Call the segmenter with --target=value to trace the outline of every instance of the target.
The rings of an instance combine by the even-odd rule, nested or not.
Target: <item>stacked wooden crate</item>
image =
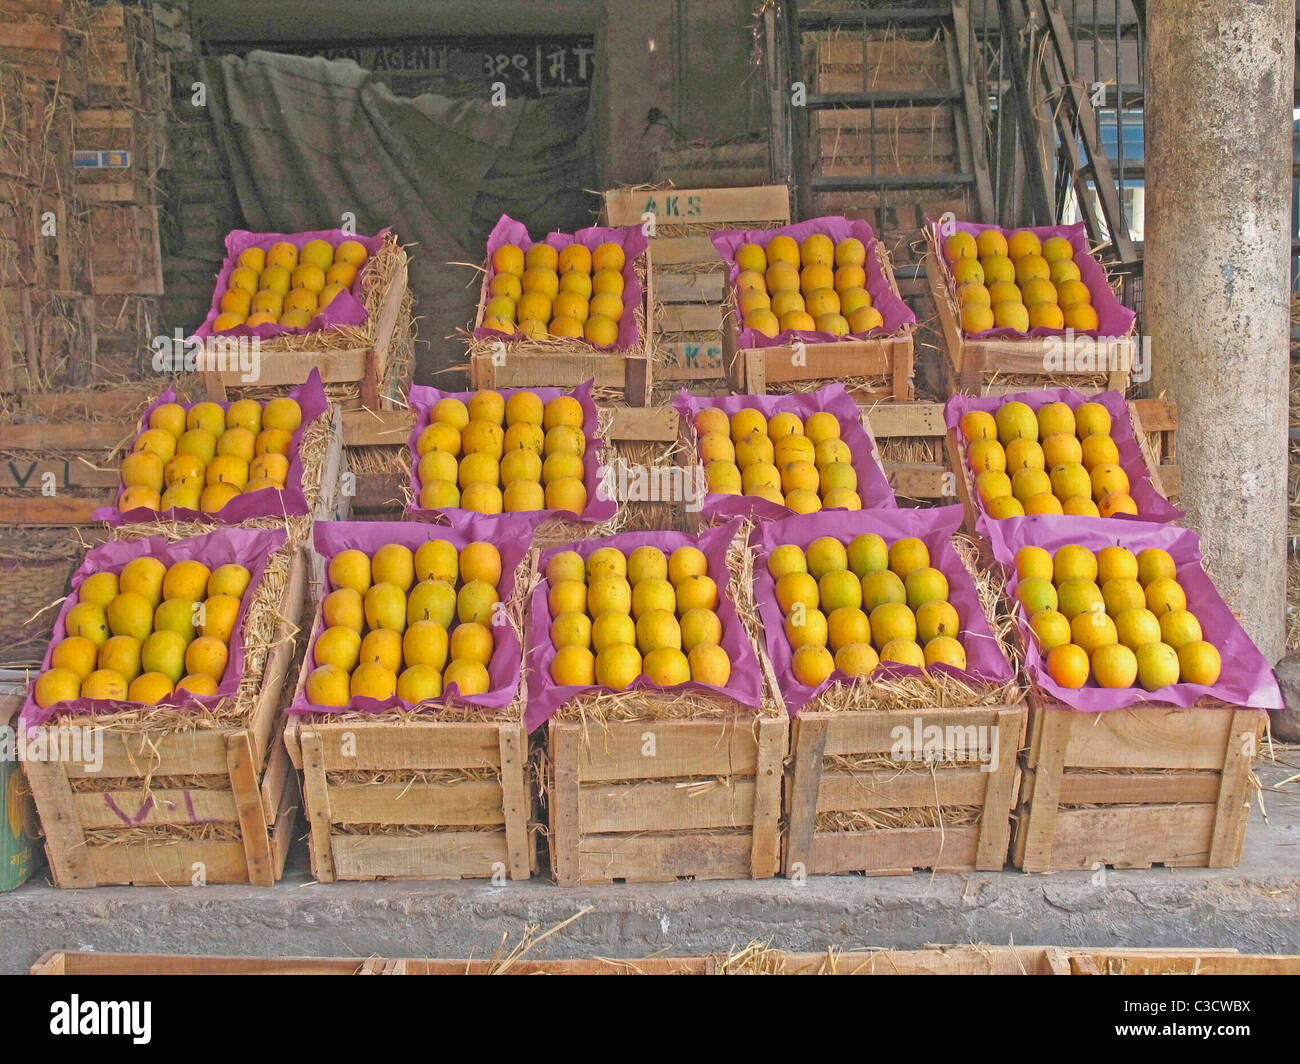
[[[753,187],[622,189],[605,192],[604,221],[610,226],[649,225],[654,292],[657,301],[654,379],[661,386],[656,401],[662,401],[685,383],[694,390],[711,388],[725,390],[727,373],[723,355],[723,340],[726,267],[709,238],[710,229],[764,229],[786,224],[790,221],[789,193],[787,187],[762,185]]]

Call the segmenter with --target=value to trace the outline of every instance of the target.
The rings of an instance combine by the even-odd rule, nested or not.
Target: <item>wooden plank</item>
[[[331,821],[330,794],[326,780],[319,733],[312,728],[303,728],[298,734],[298,747],[302,764],[302,782],[305,810],[310,827],[309,841],[312,873],[319,882],[334,882],[336,877],[331,846]]]
[[[1220,769],[1233,724],[1232,713],[1217,709],[1179,709],[1152,706],[1113,711],[1096,716],[1067,710],[1049,710],[1049,715],[1060,714],[1069,735],[1064,764],[1072,768],[1147,768]]]
[[[836,713],[831,715],[825,750],[825,756],[866,753],[890,753],[896,744],[894,729],[903,725],[911,733],[916,719],[920,717],[925,727],[933,725],[943,729],[991,726],[997,722],[997,712],[1004,710],[1016,710],[1014,705],[960,709],[912,711],[908,710],[873,711],[869,713]],[[973,740],[968,732],[962,736]]]
[[[396,835],[336,835],[332,837],[335,873],[339,880],[491,878],[495,865],[505,866],[508,857],[505,832],[447,831],[416,836]]]
[[[642,407],[616,406],[602,407],[612,415],[609,437],[610,443],[624,440],[672,442],[679,437],[680,415],[676,409],[670,406]]]
[[[721,303],[724,295],[724,275],[715,270],[687,273],[675,272],[658,274],[656,287],[659,300],[666,304]]]
[[[1159,469],[1160,481],[1167,493],[1167,498],[1176,499],[1181,495],[1181,466],[1169,464],[1160,464]]]
[[[0,424],[0,450],[75,451],[101,450],[107,451],[129,442],[136,431],[135,421],[79,421],[74,423]]]
[[[665,304],[660,307],[657,319],[660,330],[666,334],[673,334],[689,332],[699,332],[720,333],[723,328],[724,315],[721,307],[697,305],[681,305]]]
[[[939,873],[974,870],[978,847],[978,827],[906,828],[859,832],[814,833],[808,868],[808,874],[835,874],[852,871],[880,875],[907,875],[918,869],[931,869]]]
[[[984,811],[981,819],[975,865],[979,870],[999,871],[1006,865],[1010,838],[1010,817],[1016,801],[1019,780],[1018,771],[1018,755],[1026,725],[1027,711],[1023,708],[999,712],[997,720],[998,770],[989,774],[988,785],[982,800]]]
[[[650,238],[650,244],[653,258],[657,266],[692,264],[712,265],[719,268],[725,266],[708,235],[694,235],[692,236],[663,236]]]
[[[414,424],[414,412],[410,410],[378,411],[363,408],[342,411],[344,447],[379,446],[406,446]]]
[[[552,720],[548,725],[549,754],[552,766],[552,784],[547,797],[550,833],[550,849],[553,877],[559,886],[576,886],[580,876],[579,844],[582,830],[579,810],[580,798],[579,770],[581,734],[581,725],[570,722],[559,722]]]
[[[111,731],[103,733],[102,761],[97,770],[81,762],[66,760],[60,764],[69,777],[92,777],[98,779],[118,777],[136,778],[171,775],[194,775],[227,776],[229,771],[224,733],[214,730],[170,733],[146,739],[125,733]],[[75,718],[75,724],[93,723],[93,718]]]
[[[33,968],[31,974],[66,974],[82,976],[155,975],[351,975],[356,973],[364,962],[358,959],[345,958],[241,957],[144,954],[60,952],[44,955],[38,963],[44,969],[39,972]],[[48,970],[56,965],[58,971]]]
[[[301,805],[301,790],[297,773],[291,771],[285,778],[283,790],[278,805],[275,809],[274,824],[271,835],[272,868],[277,881],[282,878],[289,850],[294,840],[294,835],[297,823],[297,812]],[[288,756],[285,752],[284,759],[288,762]]]
[[[63,459],[44,460],[36,459],[0,459],[0,488],[27,488],[38,494],[46,483],[54,485],[55,489],[76,490],[91,488],[116,488],[119,483],[119,472],[114,469],[99,469],[84,461]],[[41,499],[51,497],[40,495]]]
[[[369,349],[322,349],[288,352],[263,349],[260,355],[259,373],[255,384],[259,387],[279,387],[303,384],[313,368],[320,369],[322,383],[348,383],[364,380]],[[228,387],[246,387],[248,382],[243,380],[243,369],[235,368],[206,371],[202,374],[205,384],[213,378]]]
[[[931,437],[943,437],[946,432],[944,404],[925,402],[909,403],[879,403],[864,407],[862,413],[873,435],[878,439],[918,436]]]
[[[744,228],[746,223],[765,221],[788,221],[790,217],[789,193],[785,185],[762,185],[758,186],[723,188],[647,190],[622,189],[605,191],[605,216],[610,226],[641,226],[646,213],[654,214],[657,230],[674,225],[716,224],[721,227]]]
[[[509,874],[513,880],[524,880],[531,876],[533,863],[530,828],[529,823],[532,809],[527,774],[528,740],[527,731],[522,724],[504,723],[500,726],[499,741],[501,771],[502,811],[506,830]]]
[[[23,763],[23,770],[33,794],[41,822],[47,858],[56,884],[61,887],[94,887],[97,883],[96,872],[90,857],[65,768],[67,762],[28,760]]]
[[[1201,949],[1157,949],[1144,950],[1069,950],[1071,964],[1091,963],[1103,975],[1160,975],[1171,974],[1206,975],[1300,975],[1300,955],[1242,955],[1233,950]]]
[[[1129,402],[1130,409],[1136,413],[1145,432],[1164,432],[1176,430],[1178,426],[1178,408],[1175,400],[1164,398],[1139,398]]]
[[[272,647],[264,662],[259,696],[248,721],[255,770],[260,772],[266,760],[272,730],[281,708],[289,699],[282,697],[289,682],[299,624],[303,622],[308,596],[308,558],[305,546],[293,554],[280,602],[277,620],[272,636]]]
[[[248,883],[248,867],[243,844],[236,840],[213,842],[123,843],[88,848],[96,883],[100,885],[179,886]]]
[[[94,525],[94,511],[100,507],[112,505],[115,497],[112,493],[86,498],[0,498],[0,525]]]
[[[758,749],[752,720],[725,720],[665,721],[587,726],[578,761],[579,779],[584,783],[637,779],[694,777],[728,777],[753,774],[756,770]]]
[[[1029,808],[1023,808],[1012,861],[1025,871],[1048,871],[1054,868],[1059,812],[1059,793],[1070,736],[1070,722],[1064,710],[1046,713],[1041,719],[1041,728],[1030,750],[1029,763],[1035,770],[1035,777],[1031,780],[1032,790],[1023,794]]]
[[[57,27],[48,27],[36,24],[19,22],[0,22],[0,47],[28,49],[55,52],[61,52],[63,47],[62,31]]]
[[[786,346],[753,349],[763,361],[765,381],[771,383],[803,380],[840,379],[855,376],[878,376],[892,373],[897,349],[893,341],[841,341],[806,345],[803,363],[796,362],[794,349]]]
[[[504,823],[501,784],[492,780],[466,780],[455,783],[435,784],[403,782],[345,785],[329,785],[329,823],[344,825],[376,824],[438,827],[477,825],[499,825]]]
[[[897,496],[912,499],[947,499],[952,502],[950,490],[950,471],[941,466],[918,463],[897,463],[886,461],[882,463],[888,481]]]
[[[270,843],[265,812],[262,804],[258,782],[258,767],[254,759],[251,737],[246,729],[225,734],[231,788],[239,816],[240,830],[247,861],[247,881],[254,886],[273,886],[275,879],[271,867]]]
[[[1175,804],[1216,802],[1221,788],[1221,774],[1213,772],[1163,773],[1116,773],[1078,772],[1067,770],[1063,775],[1059,791],[1060,805],[1126,804]]]
[[[751,848],[750,874],[753,879],[772,878],[780,868],[780,844],[781,788],[784,760],[787,752],[789,731],[789,719],[783,712],[778,718],[760,717],[758,723],[758,758],[755,774],[756,786],[753,813],[753,838]]]
[[[563,353],[529,354],[516,353],[508,355],[502,365],[492,365],[489,358],[476,356],[474,364],[490,373],[491,386],[497,389],[547,386],[573,388],[592,378],[597,387],[627,389],[635,363],[645,364],[645,357],[625,355],[590,355],[571,351]]]
[[[579,843],[578,864],[578,881],[583,884],[607,883],[619,878],[628,882],[671,882],[684,876],[700,880],[749,878],[752,852],[751,833],[731,835],[698,835],[685,833],[670,835],[583,835]]]
[[[981,771],[979,767],[908,769],[893,767],[850,772],[825,771],[816,801],[815,813],[867,809],[890,809],[952,805],[983,805],[992,774]]]
[[[830,714],[809,713],[797,717],[793,725],[793,762],[786,798],[786,816],[788,825],[782,871],[787,876],[806,871],[811,850],[816,814],[823,798],[825,746]]]
[[[418,768],[423,770],[485,768],[498,769],[500,755],[497,728],[491,724],[401,722],[380,724],[362,722],[354,724],[331,723],[316,726],[324,771],[376,771],[389,769]]]
[[[85,830],[182,825],[190,826],[207,823],[237,823],[239,819],[233,793],[229,790],[187,788],[183,789],[152,789],[79,792],[73,795],[78,821]]]
[[[674,782],[644,781],[628,785],[584,785],[579,788],[578,808],[583,834],[652,831],[685,831],[704,828],[740,828],[752,825],[754,798],[754,780],[701,780]]]
[[[1205,866],[1208,861],[1216,811],[1215,804],[1164,806],[1107,806],[1094,809],[1061,809],[1057,812],[1050,870],[1088,869],[1099,863],[1122,868],[1145,868],[1158,863],[1179,866]],[[1025,871],[1038,871],[1026,859]]]
[[[1233,715],[1223,766],[1221,791],[1217,797],[1215,822],[1213,828],[1208,863],[1208,867],[1232,867],[1240,860],[1251,796],[1251,770],[1266,723],[1266,714],[1260,710],[1237,710]]]

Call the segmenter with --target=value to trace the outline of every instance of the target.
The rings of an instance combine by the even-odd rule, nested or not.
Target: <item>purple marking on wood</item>
[[[104,797],[107,806],[126,824],[130,826],[137,826],[145,820],[154,807],[154,799],[152,794],[148,795],[142,803],[135,816],[130,816],[121,809],[109,793],[105,793]]]

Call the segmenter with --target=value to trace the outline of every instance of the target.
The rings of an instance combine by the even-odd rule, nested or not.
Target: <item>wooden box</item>
[[[46,389],[90,384],[96,341],[94,309],[91,298],[74,293],[52,292],[34,288],[0,288],[0,392]]]
[[[355,346],[334,346],[321,340],[328,330],[304,335],[290,335],[262,341],[259,346],[259,374],[256,381],[246,382],[238,366],[224,369],[218,356],[225,344],[236,343],[235,337],[209,336],[205,344],[209,363],[199,373],[209,397],[225,402],[229,391],[247,388],[288,387],[304,383],[313,368],[319,369],[324,385],[358,384],[361,405],[371,410],[389,410],[404,406],[413,368],[413,333],[408,285],[408,256],[399,248],[390,268],[383,276],[363,272],[364,300],[370,315],[363,325],[366,341]],[[395,245],[397,239],[390,234],[388,240]]]
[[[536,844],[530,829],[531,800],[527,769],[528,737],[519,719],[492,720],[486,712],[482,721],[400,719],[393,715],[362,721],[330,721],[321,717],[292,720],[285,734],[290,756],[302,773],[304,801],[310,829],[311,870],[318,881],[393,879],[529,879],[536,866]],[[425,782],[423,777],[452,771],[466,776],[453,782]],[[343,773],[383,774],[387,782],[345,780]],[[491,778],[472,778],[474,771]]]
[[[968,338],[961,328],[955,296],[951,288],[949,274],[930,241],[925,256],[926,273],[947,352],[948,394],[962,393],[983,395],[1067,386],[1089,393],[1114,389],[1126,391],[1138,349],[1133,336],[1096,342],[1096,360],[1090,365],[1061,369],[1051,361],[1063,342],[1060,337]]]
[[[48,861],[55,884],[63,888],[121,884],[183,886],[230,882],[269,886],[281,876],[292,837],[298,800],[297,780],[280,736],[282,698],[291,675],[294,641],[307,592],[307,564],[301,551],[293,550],[278,605],[276,630],[262,669],[260,692],[242,722],[203,729],[160,729],[114,721],[101,728],[104,761],[98,773],[79,761],[27,761],[23,764],[40,816]],[[62,717],[57,723],[71,727],[98,727],[101,717]]]
[[[779,866],[782,762],[786,752],[789,720],[784,716],[758,716],[740,706],[734,718],[594,723],[552,719],[547,740],[553,781],[547,791],[552,872],[560,886],[621,882],[670,882],[680,879],[757,879],[773,877]]]
[[[956,501],[955,476],[946,457],[947,436],[943,404],[924,402],[906,403],[874,403],[862,408],[863,418],[876,442],[885,473],[896,496],[913,504],[922,505]]]
[[[738,342],[740,316],[733,299],[729,295],[724,330],[724,354],[732,391],[758,395],[775,391],[811,391],[830,380],[840,380],[859,403],[886,401],[904,402],[913,399],[914,340],[911,328],[895,335],[871,339],[855,339],[749,348],[740,348]],[[896,296],[900,292],[884,247],[877,242],[876,251],[882,272]],[[869,383],[885,378],[884,383]]]
[[[574,388],[589,379],[594,379],[596,388],[620,393],[628,406],[645,406],[650,403],[653,383],[655,295],[651,252],[648,248],[644,254],[644,302],[637,312],[640,339],[634,348],[624,351],[601,351],[580,340],[549,339],[537,341],[525,339],[477,340],[470,338],[469,368],[471,385],[474,389],[497,389],[544,387]],[[489,271],[485,268],[474,326],[477,330],[482,324],[489,295]]]
[[[619,189],[604,193],[604,224],[612,226],[643,225],[645,214],[654,214],[656,227],[649,241],[654,262],[655,319],[657,326],[656,380],[710,382],[725,386],[727,376],[723,351],[723,331],[726,267],[707,235],[713,229],[761,229],[786,225],[790,222],[789,190],[784,185],[761,185],[750,187]]]
[[[1014,864],[1027,872],[1153,866],[1231,867],[1240,859],[1249,811],[1251,767],[1267,721],[1265,711],[1241,709],[1207,699],[1191,709],[1155,704],[1094,714],[1072,710],[1031,688],[1028,733],[1012,856]]]
[[[90,207],[90,281],[92,294],[97,296],[130,294],[160,296],[164,293],[157,207],[122,204],[102,204]]]
[[[975,708],[801,712],[793,724],[791,767],[786,777],[784,810],[787,821],[782,867],[786,876],[861,872],[874,875],[907,874],[922,868],[942,872],[1003,869],[1019,782],[1017,758],[1025,727],[1026,711],[1021,703]],[[944,754],[932,764],[903,765],[890,755],[900,730],[907,735],[934,727],[945,729]],[[955,738],[970,734],[986,735],[991,742],[987,764],[972,756],[976,751],[956,748]],[[892,821],[906,821],[909,809],[929,813],[937,809],[940,823],[930,826],[890,826]],[[943,824],[945,811],[980,807],[979,818],[959,824]],[[861,823],[862,830],[817,823],[822,814],[848,815],[844,824]]]

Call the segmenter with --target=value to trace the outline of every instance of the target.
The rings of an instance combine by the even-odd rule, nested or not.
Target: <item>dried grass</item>
[[[144,844],[151,846],[178,845],[187,842],[235,842],[243,840],[238,822],[212,822],[203,824],[189,825],[183,824],[88,830],[84,832],[85,844],[93,849],[119,845]]]
[[[895,808],[865,808],[818,813],[814,823],[814,832],[852,832],[920,828],[951,828],[972,826],[980,823],[984,813],[984,806],[914,806]]]

